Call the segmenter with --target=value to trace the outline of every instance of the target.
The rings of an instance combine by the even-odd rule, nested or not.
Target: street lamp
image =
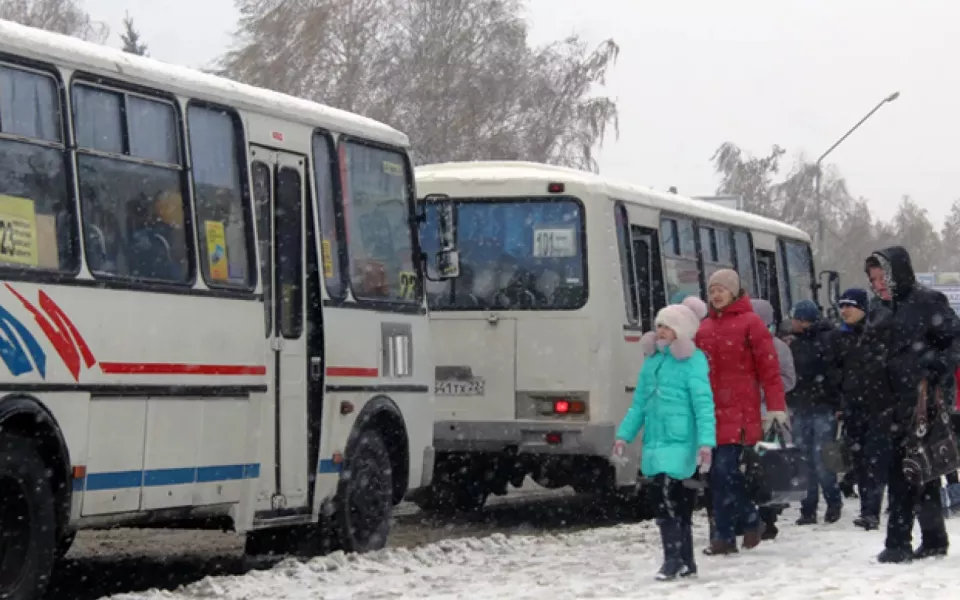
[[[899,91],[891,94],[882,100],[820,156],[815,163],[815,200],[817,213],[818,223],[817,241],[818,245],[818,257],[823,261],[824,253],[824,220],[822,207],[821,186],[821,182],[822,174],[821,165],[824,159],[839,145],[885,104],[895,101],[900,95]]]

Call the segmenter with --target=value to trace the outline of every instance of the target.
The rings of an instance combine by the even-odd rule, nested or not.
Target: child
[[[693,343],[699,325],[697,298],[686,298],[683,303],[665,307],[656,315],[657,330],[644,335],[642,341],[648,353],[640,372],[632,404],[618,430],[613,454],[621,456],[643,427],[641,470],[644,475],[654,479],[659,491],[658,520],[664,551],[664,563],[657,575],[660,581],[695,575],[698,570],[694,560],[691,522],[697,491],[695,487],[684,484],[684,480],[693,477],[699,465],[701,473],[709,471],[713,448],[716,444],[714,404],[709,380],[707,358]]]

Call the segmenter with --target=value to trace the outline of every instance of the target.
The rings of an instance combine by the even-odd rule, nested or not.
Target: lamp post
[[[822,173],[821,166],[824,159],[867,120],[884,105],[894,101],[899,97],[900,92],[894,92],[882,100],[820,156],[815,163],[815,200],[818,222],[817,242],[818,246],[818,256],[822,261],[824,254],[824,233],[825,225],[822,207],[821,186]]]

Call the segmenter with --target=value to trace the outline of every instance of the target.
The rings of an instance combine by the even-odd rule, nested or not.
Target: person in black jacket
[[[845,441],[852,457],[852,469],[855,474],[860,493],[860,515],[853,523],[867,530],[878,529],[883,495],[887,480],[891,453],[890,436],[895,401],[887,375],[884,351],[885,347],[873,327],[873,319],[882,317],[886,309],[880,307],[869,313],[867,290],[853,288],[844,292],[838,301],[842,322],[835,334],[831,350],[832,357],[831,388],[839,389]]]
[[[825,522],[832,523],[839,520],[842,508],[842,498],[836,474],[827,469],[822,458],[822,447],[837,438],[837,423],[836,414],[840,408],[838,394],[830,387],[829,372],[829,362],[832,326],[821,319],[818,307],[811,300],[802,300],[794,306],[792,317],[793,334],[790,343],[790,348],[793,355],[796,378],[795,388],[787,395],[787,404],[793,412],[794,442],[806,452],[809,460],[814,469],[814,476],[810,477],[806,498],[801,503],[801,515],[796,524],[803,525],[816,523],[819,494],[821,488],[826,503]]]
[[[889,473],[890,512],[884,549],[878,557],[880,563],[896,563],[946,554],[949,542],[942,512],[939,477],[918,488],[909,483],[903,473],[904,449],[909,440],[908,433],[912,430],[921,381],[927,381],[930,393],[928,420],[936,416],[936,403],[932,401],[937,390],[953,390],[953,373],[960,362],[960,321],[942,293],[924,287],[917,282],[908,252],[903,247],[895,246],[874,253],[866,260],[865,268],[874,292],[881,298],[881,304],[891,310],[887,318],[875,319],[874,324],[885,351],[887,374],[895,402],[892,416],[891,439],[893,450]],[[921,544],[914,553],[912,546],[912,531],[915,517],[920,522]]]

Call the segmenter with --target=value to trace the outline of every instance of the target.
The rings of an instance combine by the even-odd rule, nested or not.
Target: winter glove
[[[937,384],[943,375],[949,372],[950,370],[942,354],[933,350],[929,350],[922,355],[920,361],[920,365],[923,371],[923,377],[931,384]]]
[[[762,417],[762,425],[764,432],[769,431],[773,424],[776,423],[783,427],[788,427],[788,419],[786,411],[769,411]]]
[[[627,461],[625,457],[626,444],[625,440],[617,439],[613,446],[610,461],[616,465],[621,467],[625,465]]]
[[[705,446],[699,448],[697,455],[697,465],[699,466],[701,475],[709,472],[712,465],[712,448]]]

